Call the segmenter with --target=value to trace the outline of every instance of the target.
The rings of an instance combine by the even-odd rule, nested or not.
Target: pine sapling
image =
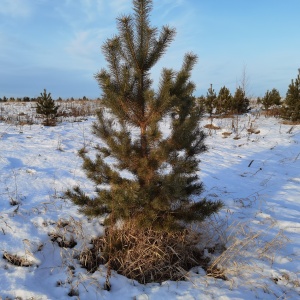
[[[101,140],[95,158],[91,158],[86,151],[79,152],[84,161],[83,166],[88,178],[93,181],[96,187],[94,198],[88,195],[78,186],[67,192],[67,196],[87,215],[92,216],[107,215],[106,224],[113,225],[119,220],[128,221],[133,220],[142,228],[152,228],[169,231],[183,228],[187,223],[203,220],[220,209],[223,204],[219,201],[214,202],[200,197],[204,187],[199,178],[199,155],[206,150],[204,132],[200,129],[201,111],[193,94],[196,85],[190,80],[192,70],[197,60],[196,54],[190,53],[185,55],[181,69],[177,72],[169,68],[163,68],[157,91],[153,89],[150,71],[166,51],[175,36],[175,29],[164,25],[161,30],[150,25],[151,0],[133,0],[134,14],[117,18],[118,35],[107,40],[102,47],[108,66],[95,75],[102,90],[102,104],[93,127],[94,134]],[[164,126],[166,119],[169,123],[170,130],[166,130]]]
[[[39,96],[37,100],[36,113],[42,115],[44,119],[43,125],[47,126],[55,126],[56,124],[56,119],[59,106],[54,103],[56,102],[52,99],[51,94],[46,92],[46,89],[44,89],[44,93],[40,93],[40,98]]]

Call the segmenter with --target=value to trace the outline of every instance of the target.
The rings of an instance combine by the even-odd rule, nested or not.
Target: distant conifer
[[[44,122],[42,123],[46,126],[52,126],[56,125],[56,121],[57,113],[59,106],[55,104],[55,103],[51,96],[51,93],[47,93],[45,88],[44,92],[39,94],[41,95],[37,98],[36,106],[36,113],[42,115],[44,118]]]
[[[233,98],[231,94],[229,89],[224,86],[220,89],[216,103],[217,103],[216,108],[216,113],[221,115],[228,114],[232,109],[232,100]]]
[[[204,104],[205,108],[205,110],[209,115],[211,118],[213,114],[216,106],[217,97],[215,92],[212,86],[212,84],[210,84],[210,88],[208,89]]]
[[[268,110],[271,106],[276,105],[280,105],[281,103],[281,97],[279,91],[276,89],[274,87],[271,91],[271,93],[268,89],[264,96],[261,100],[261,102],[263,105],[265,110]]]
[[[291,81],[291,83],[289,86],[284,103],[283,117],[290,120],[294,122],[296,121],[300,121],[300,69],[298,75],[296,79]]]
[[[243,88],[239,87],[236,90],[232,100],[232,111],[237,114],[242,114],[246,113],[250,110],[249,105],[249,100],[250,99],[246,98]]]

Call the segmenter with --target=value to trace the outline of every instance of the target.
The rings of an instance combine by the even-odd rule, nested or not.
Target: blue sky
[[[192,79],[196,84],[195,96],[205,95],[211,82],[217,93],[224,84],[233,93],[245,74],[248,96],[263,96],[267,89],[277,88],[284,97],[292,78],[297,76],[300,65],[300,0],[154,0],[151,21],[154,26],[160,27],[166,24],[176,28],[177,34],[174,41],[163,58],[152,70],[153,84],[157,85],[160,72],[163,67],[171,67],[176,70],[180,68],[184,54],[191,51],[198,55],[198,63],[193,72]],[[85,96],[95,98],[102,95],[94,76],[94,74],[106,65],[101,49],[103,42],[117,33],[116,24],[116,17],[130,13],[132,9],[132,0],[0,0],[0,97],[5,96],[9,97],[38,96],[45,88],[55,97],[80,97]]]

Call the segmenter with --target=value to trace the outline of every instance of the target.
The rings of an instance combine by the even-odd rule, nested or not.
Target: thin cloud
[[[72,55],[84,57],[88,57],[92,55],[97,47],[97,39],[98,41],[97,34],[92,30],[84,30],[82,31],[78,31],[73,38],[66,47],[66,51],[70,54]]]
[[[69,27],[74,28],[81,28],[87,26],[89,26],[94,23],[99,21],[99,19],[109,15],[109,11],[107,12],[106,2],[102,0],[85,0],[75,1],[65,0],[56,4],[54,9]]]
[[[82,10],[83,18],[86,23],[91,23],[97,21],[98,18],[105,13],[105,1],[101,0],[80,0],[81,12]]]
[[[181,8],[186,10],[188,4],[186,2],[185,4],[183,0],[159,0],[154,1],[154,7],[155,11],[159,11],[160,13],[160,18],[164,19],[171,14],[174,10],[174,9]]]
[[[104,28],[102,29],[98,29],[80,30],[74,33],[73,37],[67,44],[64,49],[65,51],[65,56],[68,57],[68,62],[74,65],[78,69],[93,71],[93,72],[100,67],[100,63],[104,64],[104,59],[101,53],[101,47],[103,43],[110,34],[112,29],[108,28]]]
[[[10,17],[16,18],[19,17],[29,17],[32,13],[33,8],[28,0],[3,0],[1,1],[0,10],[0,15]]]
[[[132,4],[132,2],[127,0],[111,0],[109,3],[110,9],[112,14],[116,17],[120,14],[123,14],[131,10]]]

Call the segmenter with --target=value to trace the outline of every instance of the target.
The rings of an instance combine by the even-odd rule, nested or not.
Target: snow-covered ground
[[[90,274],[80,267],[75,255],[88,244],[92,237],[102,233],[101,219],[89,220],[77,212],[77,208],[61,196],[66,189],[76,185],[92,191],[93,186],[81,169],[81,161],[76,152],[84,146],[94,146],[98,141],[91,133],[91,125],[95,118],[90,116],[85,122],[61,123],[54,127],[44,127],[40,125],[14,125],[0,121],[0,279],[0,299],[67,299],[74,295],[74,299],[222,299],[300,299],[300,126],[285,125],[278,119],[251,114],[234,119],[215,119],[213,123],[222,129],[210,131],[206,142],[210,150],[201,155],[201,176],[206,188],[204,195],[211,199],[221,199],[225,204],[224,209],[205,224],[207,238],[218,238],[228,249],[220,255],[217,249],[211,256],[225,273],[227,280],[209,278],[201,268],[195,268],[188,273],[186,281],[155,283],[143,285],[112,272],[111,291],[103,290],[106,273],[105,265],[94,273]],[[73,237],[77,244],[72,248],[58,247],[61,236]],[[13,266],[5,257],[11,259],[22,258],[24,266]],[[225,139],[223,132],[233,132],[233,124],[235,131]],[[250,127],[259,133],[251,134],[247,131]],[[203,125],[211,122],[204,118]]]

